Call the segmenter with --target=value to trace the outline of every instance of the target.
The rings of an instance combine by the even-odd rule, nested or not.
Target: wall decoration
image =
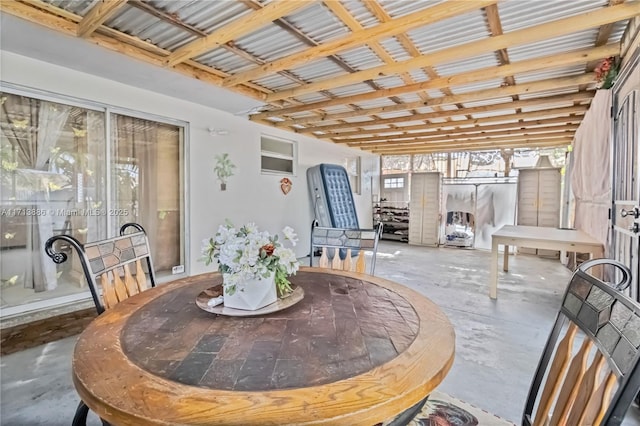
[[[290,191],[292,187],[292,181],[289,179],[285,177],[280,180],[280,187],[285,196],[286,195],[290,192]]]
[[[220,188],[222,191],[226,190],[226,184],[229,177],[233,176],[233,170],[236,167],[231,161],[228,153],[224,153],[220,155],[216,155],[216,164],[213,170],[216,172],[217,178],[220,182]]]

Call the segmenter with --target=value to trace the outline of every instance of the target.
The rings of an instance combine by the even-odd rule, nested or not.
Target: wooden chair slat
[[[113,285],[118,301],[122,301],[128,298],[128,293],[125,285],[121,278],[118,270],[113,270]]]
[[[102,274],[100,279],[102,290],[102,296],[104,304],[104,308],[108,309],[114,306],[118,303],[118,299],[116,294],[115,289],[109,276],[111,274],[108,272],[103,274]]]
[[[136,264],[136,280],[139,292],[140,291],[141,292],[147,289],[147,287],[148,289],[146,276],[142,267],[141,261],[137,259]]]
[[[609,408],[611,398],[617,379],[614,373],[610,372],[592,394],[585,409],[585,413],[582,419],[583,425],[600,425],[607,409]]]
[[[138,288],[138,284],[136,280],[132,275],[128,264],[124,265],[125,277],[124,281],[125,287],[127,291],[128,296],[132,296],[140,292]]]
[[[329,267],[329,263],[327,253],[327,249],[326,247],[322,247],[322,251],[321,256],[319,260],[319,266],[323,268],[327,268]]]
[[[548,419],[552,404],[556,394],[561,384],[561,380],[568,366],[571,354],[571,350],[578,328],[574,323],[570,323],[563,338],[559,343],[549,371],[549,375],[542,394],[533,424],[535,426],[544,426]]]
[[[569,414],[567,424],[583,425],[583,419],[585,415],[585,408],[590,398],[596,390],[596,381],[604,366],[605,360],[601,352],[597,351],[591,364],[581,381],[577,395]]]
[[[593,343],[590,339],[585,338],[580,349],[573,358],[570,364],[563,382],[563,384],[556,402],[550,424],[557,425],[565,424],[571,407],[577,395],[579,386],[586,370],[587,359]]]
[[[342,269],[342,262],[340,258],[339,250],[335,249],[334,251],[334,255],[332,260],[331,267],[333,269]]]
[[[356,263],[356,272],[364,273],[366,269],[366,265],[365,256],[364,250],[360,250],[359,253]]]
[[[311,232],[311,247],[310,266],[314,266],[314,258],[318,250],[322,250],[318,265],[321,267],[363,273],[367,273],[367,269],[370,269],[369,273],[373,275],[375,271],[375,262],[380,229],[338,228],[323,227],[314,225]],[[368,266],[365,258],[364,251],[373,252]]]
[[[351,271],[352,269],[352,257],[351,259],[352,254],[351,249],[347,249],[346,257],[345,258],[343,262],[343,267],[342,269],[346,271]]]

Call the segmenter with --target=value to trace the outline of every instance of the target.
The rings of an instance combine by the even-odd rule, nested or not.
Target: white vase
[[[268,305],[277,301],[277,295],[275,281],[275,273],[272,273],[268,278],[250,279],[237,284],[235,291],[232,295],[228,295],[226,286],[224,286],[224,306],[230,308],[246,310],[256,310]]]

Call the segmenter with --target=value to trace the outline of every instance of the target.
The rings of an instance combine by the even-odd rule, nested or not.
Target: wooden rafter
[[[574,94],[553,96],[530,99],[492,105],[465,108],[465,112],[469,114],[484,113],[506,111],[512,111],[517,108],[528,107],[537,107],[552,106],[572,102],[581,102],[592,99],[592,92],[579,92]],[[457,110],[419,114],[412,116],[372,120],[361,122],[332,124],[323,126],[311,127],[299,131],[312,132],[328,132],[345,129],[352,129],[356,127],[362,127],[386,125],[405,122],[415,122],[425,120],[443,119],[451,117],[461,116],[463,113]],[[338,135],[350,134],[348,132],[343,132]],[[323,137],[321,134],[316,137]]]
[[[583,119],[582,114],[569,117],[559,117],[547,119],[536,118],[535,120],[525,121],[519,121],[505,124],[479,125],[471,127],[458,127],[448,130],[440,126],[430,125],[423,126],[423,129],[416,129],[417,126],[413,126],[411,133],[403,128],[395,128],[395,134],[378,134],[371,136],[367,136],[347,138],[331,138],[335,143],[367,142],[393,140],[404,138],[418,137],[436,135],[447,135],[508,130],[529,129],[534,129],[547,126],[552,127],[559,127],[563,125],[573,125],[580,122]],[[457,122],[450,122],[451,125],[457,125]],[[483,122],[479,124],[491,123],[491,121]],[[495,118],[493,122],[502,121]],[[468,122],[473,120],[462,120]]]
[[[400,152],[404,150],[413,149],[423,146],[441,146],[451,144],[471,144],[494,143],[499,144],[526,140],[530,141],[537,140],[572,140],[574,132],[547,132],[547,133],[532,135],[511,135],[487,137],[483,135],[479,136],[473,136],[457,137],[437,139],[417,139],[412,141],[402,142],[383,142],[376,145],[371,144],[365,145],[363,143],[362,149],[375,151],[386,150],[392,150]],[[357,148],[359,145],[349,145]]]
[[[640,14],[640,2],[612,6],[605,9],[586,13],[576,16],[513,31],[509,33],[460,45],[429,54],[388,65],[380,66],[350,74],[319,81],[297,88],[276,92],[266,97],[269,101],[285,99],[320,90],[327,90],[360,82],[383,75],[391,75],[430,65],[445,63],[484,53],[491,52],[506,48],[530,43],[564,35],[633,17]]]
[[[426,105],[423,101],[366,109],[342,113],[330,114],[323,117],[322,121],[327,121],[385,113],[402,111],[407,109],[422,108],[426,106],[445,105],[470,102],[481,100],[502,98],[516,94],[531,93],[541,92],[566,88],[574,88],[581,84],[595,83],[595,77],[593,73],[588,73],[575,76],[549,79],[503,87],[492,89],[488,89],[456,95],[431,99]],[[305,123],[317,122],[321,121],[314,117],[309,117]],[[282,122],[278,124],[284,125],[289,124],[286,122]],[[298,124],[303,124],[298,120]]]
[[[78,25],[82,17],[45,3],[39,0],[22,0],[20,1],[2,2],[2,11],[26,20],[66,34],[76,36]],[[156,66],[162,66],[164,59],[170,52],[139,39],[102,26],[89,37],[91,41],[100,46]],[[174,68],[177,72],[196,79],[219,86],[227,74],[195,62],[189,61]],[[271,92],[267,89],[258,90],[255,85],[240,87],[238,92],[255,99],[264,101],[266,93]],[[100,34],[103,32],[108,35]]]
[[[92,7],[79,23],[77,33],[78,37],[87,38],[110,17],[127,3],[127,0],[101,0]]]
[[[471,2],[449,1],[435,6],[376,26],[352,33],[347,36],[323,44],[269,63],[261,67],[229,77],[225,82],[226,88],[247,81],[254,80],[283,69],[291,69],[298,65],[322,58],[360,45],[365,42],[374,41],[401,33],[416,27],[424,25],[455,16],[496,2],[498,0],[476,0]],[[366,78],[360,81],[370,79]]]
[[[527,72],[533,70],[539,70],[583,63],[596,59],[600,59],[615,55],[619,52],[619,44],[612,44],[595,48],[584,49],[573,52],[557,54],[498,66],[485,68],[449,76],[429,80],[425,82],[356,95],[347,96],[329,100],[311,103],[295,107],[287,107],[261,113],[254,116],[255,119],[301,112],[349,103],[357,103],[390,96],[411,93],[419,90],[436,89],[490,80],[500,77],[506,77],[519,73]]]
[[[179,48],[166,59],[167,66],[173,66],[195,56],[214,49],[222,44],[235,39],[243,35],[253,32],[277,19],[289,14],[301,8],[311,5],[312,1],[282,0],[274,0],[263,8],[245,15],[218,29],[203,39],[199,39]]]
[[[490,140],[484,141],[468,142],[437,144],[425,144],[411,148],[395,149],[397,148],[383,149],[373,149],[369,152],[384,155],[415,154],[420,154],[452,152],[477,151],[499,149],[530,148],[548,148],[566,146],[570,144],[573,138],[569,137],[564,138],[546,139],[528,139],[508,141],[500,141]]]

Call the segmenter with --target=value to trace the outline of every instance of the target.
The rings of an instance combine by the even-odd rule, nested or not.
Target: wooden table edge
[[[332,271],[320,268],[301,267],[301,271],[315,273],[326,273],[367,280],[397,293],[410,303],[422,322],[430,312],[430,327],[420,327],[415,340],[405,351],[392,360],[357,376],[328,384],[303,388],[253,392],[219,391],[179,384],[152,374],[132,363],[123,353],[119,343],[98,353],[91,364],[107,361],[127,363],[129,372],[147,380],[144,385],[138,384],[140,392],[150,398],[166,399],[165,403],[174,404],[179,413],[189,407],[210,412],[214,409],[224,413],[226,407],[242,393],[262,415],[259,419],[252,419],[233,411],[233,417],[224,417],[223,413],[214,424],[241,425],[255,425],[282,424],[282,418],[290,418],[297,425],[333,424],[366,425],[370,426],[383,418],[390,418],[418,402],[431,392],[444,378],[453,364],[455,349],[455,334],[451,324],[440,308],[427,298],[414,290],[382,278],[354,273]],[[122,407],[115,407],[108,401],[96,396],[87,385],[76,369],[81,368],[78,353],[83,344],[83,336],[89,335],[101,326],[109,326],[109,333],[119,336],[128,317],[145,304],[179,287],[186,286],[208,276],[215,277],[215,273],[190,277],[177,281],[166,287],[160,286],[157,290],[146,292],[124,301],[92,322],[79,339],[73,359],[73,381],[82,400],[102,418],[115,425],[143,425],[182,424],[179,418],[161,420],[134,412],[132,403]],[[361,391],[365,396],[349,407],[333,407],[339,399],[334,394],[353,390],[358,381],[364,383]],[[213,424],[209,415],[199,414],[185,415],[182,420],[195,425]],[[424,354],[412,363],[407,359],[419,352],[428,352],[431,344],[436,344],[439,349],[447,352],[434,357]],[[282,401],[293,403],[293,409],[308,406],[302,416],[297,412],[295,419],[291,418]],[[376,398],[366,398],[366,390],[373,385]],[[188,389],[190,396],[172,395],[182,388]],[[106,377],[115,382],[106,386],[117,386],[118,380]],[[211,392],[216,392],[216,401],[211,401]],[[396,370],[397,365],[408,364],[403,368]],[[442,327],[432,327],[436,322]],[[277,415],[272,410],[277,407]],[[171,400],[175,396],[179,401]]]

